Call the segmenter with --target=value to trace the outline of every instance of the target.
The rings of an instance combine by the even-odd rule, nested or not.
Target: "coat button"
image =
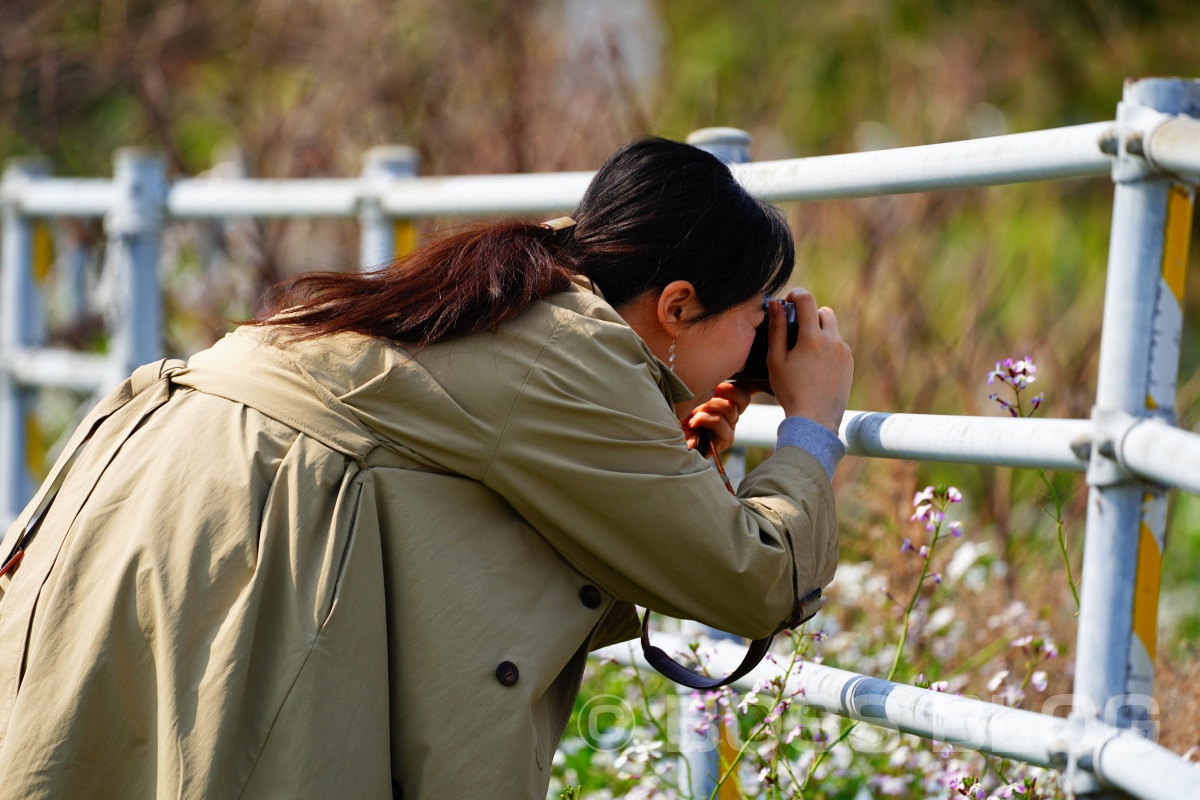
[[[582,602],[587,608],[592,609],[598,608],[602,602],[602,598],[598,589],[592,585],[586,585],[580,591],[579,595]]]
[[[512,686],[517,683],[519,676],[519,671],[516,665],[508,660],[500,663],[496,669],[496,676],[500,683],[505,686]]]

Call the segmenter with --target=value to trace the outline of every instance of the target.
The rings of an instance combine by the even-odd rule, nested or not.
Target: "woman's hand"
[[[768,310],[770,330],[767,362],[772,387],[779,402],[788,416],[803,416],[822,424],[836,434],[847,405],[853,374],[853,358],[849,346],[841,339],[835,314],[829,307],[817,308],[813,294],[801,289],[792,289],[786,298],[795,304],[799,331],[796,345],[789,351],[786,346],[786,319],[778,301],[772,301]]]
[[[707,431],[709,441],[714,451],[720,453],[732,445],[737,421],[750,402],[751,391],[726,382],[717,386],[714,390],[712,399],[694,408],[683,421],[683,427],[688,446],[694,450],[698,445],[701,430]]]

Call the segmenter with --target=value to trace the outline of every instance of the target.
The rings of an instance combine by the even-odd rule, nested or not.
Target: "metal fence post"
[[[1112,174],[1116,185],[1102,331],[1092,453],[1088,473],[1089,493],[1081,607],[1078,623],[1074,717],[1097,716],[1116,726],[1134,728],[1153,739],[1156,711],[1152,696],[1159,584],[1166,511],[1166,491],[1136,479],[1118,468],[1113,443],[1137,420],[1155,416],[1173,423],[1182,311],[1183,286],[1194,189],[1180,179],[1157,172],[1143,159],[1143,130],[1164,114],[1200,115],[1200,82],[1175,79],[1151,79],[1127,82],[1118,113],[1119,150]],[[1077,754],[1085,751],[1078,742],[1068,764],[1068,787],[1081,795],[1096,796],[1101,792]]]
[[[162,305],[158,274],[160,241],[167,187],[165,162],[159,152],[138,148],[122,148],[116,152],[114,165],[115,203],[104,220],[107,238],[105,272],[109,290],[106,312],[109,340],[110,385],[115,385],[129,376],[136,367],[162,357]]]
[[[366,155],[362,175],[364,190],[361,197],[360,214],[360,267],[365,270],[373,270],[385,266],[397,257],[410,251],[414,245],[411,223],[405,220],[397,221],[394,225],[384,212],[380,203],[380,196],[392,180],[416,176],[419,165],[419,154],[414,148],[405,146],[380,146],[369,149]]]
[[[701,128],[688,135],[686,142],[712,154],[726,164],[749,163],[752,136],[744,130],[728,127]],[[682,754],[688,762],[694,797],[708,798],[716,787],[722,771],[720,744],[726,736],[719,721],[708,742],[710,748],[690,748]],[[723,458],[726,471],[735,488],[745,476],[745,448],[729,448]],[[706,625],[696,623],[687,627],[690,632],[699,632],[715,640],[727,639],[742,642],[742,638]],[[736,776],[732,776],[722,789],[721,796],[739,796]],[[692,690],[679,686],[681,706],[686,706]],[[694,738],[681,730],[680,742],[691,742]],[[681,721],[688,717],[681,713]]]
[[[14,159],[8,163],[3,176],[3,238],[0,257],[0,389],[0,530],[7,528],[20,512],[33,491],[33,481],[27,466],[28,434],[31,392],[18,384],[12,370],[14,354],[19,349],[40,344],[42,339],[42,301],[33,274],[34,223],[22,210],[19,201],[20,187],[24,182],[48,175],[50,170],[48,160],[35,157]]]

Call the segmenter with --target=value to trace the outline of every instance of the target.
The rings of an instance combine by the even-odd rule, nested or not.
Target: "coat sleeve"
[[[797,598],[831,580],[837,557],[837,530],[832,488],[818,460],[796,447],[781,447],[743,481],[738,497],[731,496],[705,459],[687,449],[681,428],[655,379],[654,369],[627,327],[565,321],[533,365],[510,410],[483,481],[500,494],[576,568],[619,598],[669,615],[695,619],[720,629],[755,638],[768,635],[787,619]]]

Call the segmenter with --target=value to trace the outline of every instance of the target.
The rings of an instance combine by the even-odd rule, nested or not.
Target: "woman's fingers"
[[[736,420],[732,423],[725,415],[703,411],[698,411],[689,419],[688,425],[692,432],[685,432],[689,442],[689,446],[694,448],[695,444],[692,440],[692,436],[697,434],[702,429],[707,432],[708,438],[711,445],[716,452],[721,452],[728,448],[733,443]]]
[[[799,288],[788,292],[788,299],[795,304],[799,330],[795,346],[790,350],[785,350],[785,326],[782,313],[772,302],[770,338],[767,363],[775,396],[789,416],[802,416],[815,420],[836,433],[846,406],[853,375],[853,358],[849,347],[841,338],[837,319],[832,309],[825,307],[818,308],[812,294]]]
[[[749,401],[749,393],[729,384],[723,384],[716,389],[716,396],[694,410],[684,425],[685,436],[689,446],[694,449],[697,445],[699,430],[706,430],[710,442],[716,451],[720,452],[732,445],[736,425],[740,415]]]
[[[744,412],[750,403],[754,390],[733,383],[725,382],[718,385],[714,390],[714,399],[728,400],[734,404],[739,415]]]
[[[819,312],[813,295],[806,290],[797,288],[789,291],[787,298],[796,306],[796,314],[800,335],[813,334],[820,330],[821,324]]]
[[[820,327],[825,332],[840,336],[838,324],[834,311],[828,307],[822,307],[817,310]]]

